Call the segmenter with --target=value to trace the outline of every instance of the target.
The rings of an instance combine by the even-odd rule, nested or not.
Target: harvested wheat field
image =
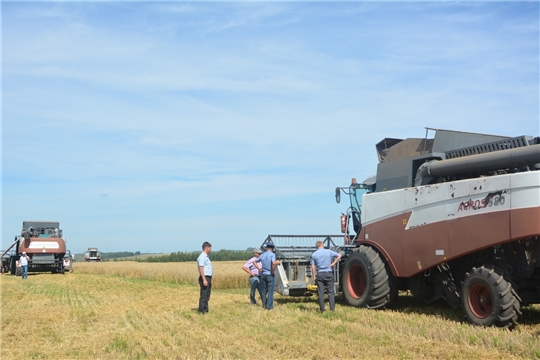
[[[524,307],[520,325],[513,331],[471,326],[462,322],[460,311],[451,309],[443,303],[428,306],[405,295],[393,308],[379,311],[355,308],[344,305],[339,297],[336,313],[319,314],[315,296],[310,298],[295,298],[276,295],[276,305],[273,311],[265,311],[258,306],[249,306],[247,278],[241,268],[242,262],[214,262],[215,282],[210,302],[210,313],[202,315],[197,314],[198,293],[196,265],[192,263],[155,264],[128,262],[106,262],[102,263],[75,263],[74,272],[65,275],[49,274],[30,274],[28,281],[9,275],[1,276],[2,305],[1,359],[246,359],[250,358],[281,359],[324,359],[333,358],[356,359],[440,359],[487,358],[491,359],[540,358],[540,308],[535,306]]]

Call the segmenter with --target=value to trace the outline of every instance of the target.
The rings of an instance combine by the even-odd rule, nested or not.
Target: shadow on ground
[[[430,316],[442,318],[449,321],[460,322],[465,322],[464,316],[461,308],[453,309],[442,299],[431,303],[427,303],[420,299],[415,298],[411,296],[400,296],[397,301],[390,304],[384,309],[374,310],[377,311],[395,311],[405,313]],[[313,311],[313,305],[318,310],[318,299],[316,294],[311,296],[283,297],[275,298],[275,302],[282,305],[291,304],[296,304],[300,310]],[[540,324],[540,305],[531,305],[521,308],[522,314],[518,320],[518,324],[529,325],[536,325]],[[341,295],[336,295],[336,303],[342,306],[348,306]],[[534,335],[540,336],[540,328]],[[307,307],[306,304],[314,304]]]

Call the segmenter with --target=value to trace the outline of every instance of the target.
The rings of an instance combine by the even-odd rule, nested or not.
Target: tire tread
[[[488,326],[493,326],[504,328],[513,329],[517,324],[518,315],[521,315],[520,306],[520,299],[510,283],[500,274],[503,272],[489,265],[485,265],[480,267],[474,267],[471,271],[466,273],[463,287],[464,291],[462,295],[462,306],[465,312],[465,316],[468,321],[474,324]],[[495,311],[488,315],[487,319],[480,319],[474,316],[469,307],[468,300],[468,295],[467,291],[471,282],[474,283],[483,279],[491,286],[494,293],[496,304],[493,304]]]

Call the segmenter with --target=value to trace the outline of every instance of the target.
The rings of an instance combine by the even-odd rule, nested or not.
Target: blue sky
[[[215,249],[241,249],[260,245],[268,234],[339,234],[339,216],[347,205],[334,203],[334,187],[348,185],[352,177],[363,179],[376,173],[375,143],[386,137],[424,137],[426,127],[506,135],[539,135],[539,2],[343,2],[228,3],[134,2],[2,2],[2,249],[19,233],[23,220],[59,220],[71,251],[80,252],[95,245],[103,251],[171,252],[199,250],[202,241],[210,241]]]

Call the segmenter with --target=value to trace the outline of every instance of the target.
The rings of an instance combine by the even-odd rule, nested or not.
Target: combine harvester
[[[92,247],[93,248],[88,248],[88,251],[85,252],[84,257],[86,262],[96,261],[101,261],[101,253],[102,252],[98,251],[98,248]]]
[[[84,261],[101,261],[101,251],[100,251],[96,248],[88,248],[88,252],[87,250],[84,254]]]
[[[66,242],[62,235],[62,230],[60,229],[59,222],[49,221],[23,221],[21,235],[15,237],[15,241],[2,255],[3,262],[5,261],[8,271],[13,275],[18,275],[19,271],[17,263],[22,253],[26,252],[30,259],[28,266],[28,272],[47,272],[60,273],[64,274],[65,270],[64,263],[64,259],[66,252]],[[7,258],[5,256],[13,247],[14,249]]]
[[[382,308],[398,299],[398,290],[409,291],[413,296],[432,302],[441,298],[454,308],[461,307],[466,319],[473,324],[511,328],[517,324],[521,306],[540,303],[540,140],[530,136],[508,137],[427,128],[426,138],[402,139],[385,138],[376,145],[379,160],[377,175],[358,184],[354,178],[349,187],[336,187],[336,202],[340,202],[342,192],[350,197],[350,206],[341,217],[342,245],[336,245],[336,236],[313,238],[303,247],[293,244],[307,236],[269,236],[262,245],[275,241],[277,258],[281,260],[276,280],[276,290],[284,295],[304,295],[315,290],[308,264],[316,240],[324,240],[327,247],[343,255],[342,260],[334,270],[336,289],[342,292],[346,303],[355,307]],[[430,131],[435,133],[433,138],[427,138]]]

